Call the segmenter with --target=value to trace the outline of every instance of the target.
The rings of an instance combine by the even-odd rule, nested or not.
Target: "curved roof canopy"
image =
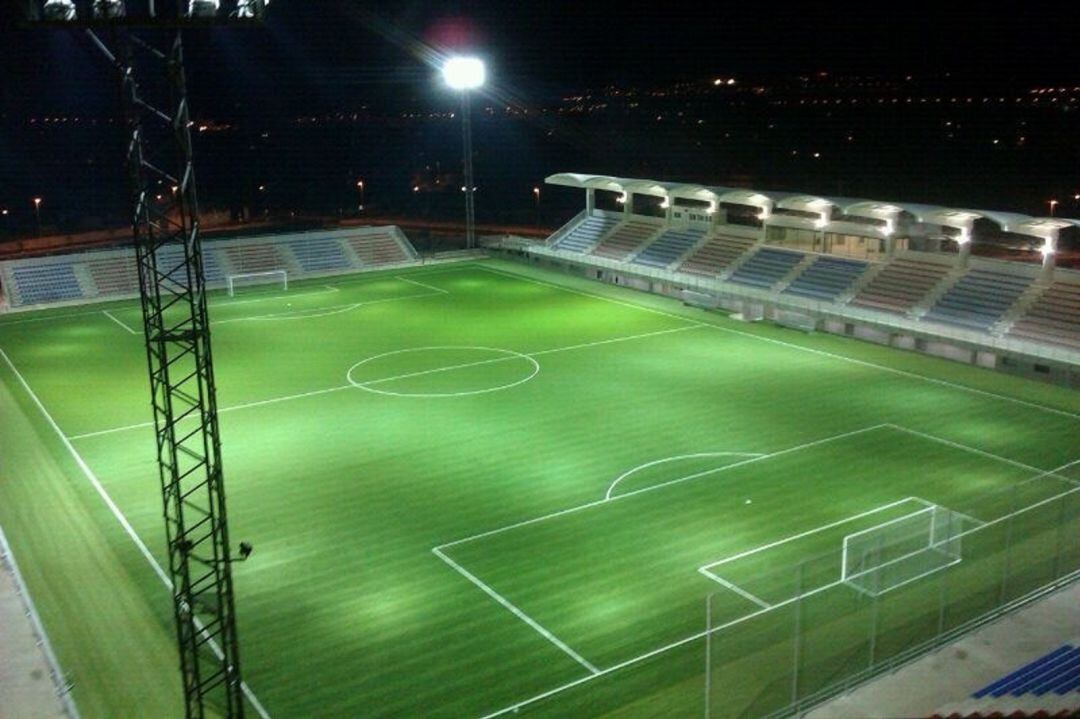
[[[575,173],[558,173],[545,178],[547,184],[642,194],[668,198],[677,197],[717,203],[747,205],[760,208],[766,217],[776,208],[830,215],[834,207],[846,215],[881,220],[894,224],[903,213],[908,213],[921,223],[954,228],[968,235],[977,219],[991,220],[1005,231],[1046,239],[1055,239],[1060,230],[1072,226],[1080,227],[1080,220],[1067,218],[1040,218],[1012,212],[966,209],[916,203],[888,202],[863,199],[826,197],[794,193],[724,187]]]

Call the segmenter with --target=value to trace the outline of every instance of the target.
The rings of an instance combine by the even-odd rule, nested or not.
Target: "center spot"
[[[453,397],[479,394],[512,388],[530,380],[539,373],[540,366],[532,357],[507,349],[472,346],[433,346],[396,350],[378,354],[360,361],[348,369],[347,380],[354,386],[373,393],[403,397]]]

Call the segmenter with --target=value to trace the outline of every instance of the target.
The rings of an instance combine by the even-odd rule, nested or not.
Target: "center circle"
[[[428,346],[389,351],[366,358],[350,367],[346,374],[348,382],[359,389],[378,394],[401,397],[452,397],[482,394],[511,388],[533,379],[541,371],[538,362],[528,355],[507,349],[476,346]],[[418,377],[428,377],[478,367],[508,363],[517,363],[522,361],[531,365],[531,371],[525,376],[488,387],[455,391],[421,392],[393,391],[379,386]],[[354,375],[362,368],[389,357],[402,356],[417,353],[455,353],[459,357],[451,364],[409,369],[405,368],[397,374],[360,381]],[[477,354],[476,358],[469,358],[468,354]]]

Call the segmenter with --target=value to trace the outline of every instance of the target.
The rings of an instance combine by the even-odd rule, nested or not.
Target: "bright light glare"
[[[214,17],[218,12],[220,8],[220,0],[191,0],[189,7],[189,16],[197,18],[203,18]]]
[[[76,8],[73,0],[47,0],[44,4],[43,9],[45,20],[62,21],[70,21],[76,19]]]
[[[455,57],[450,59],[444,64],[442,72],[445,82],[451,88],[457,90],[467,90],[479,88],[484,84],[486,77],[486,69],[484,63],[480,59],[471,57]]]

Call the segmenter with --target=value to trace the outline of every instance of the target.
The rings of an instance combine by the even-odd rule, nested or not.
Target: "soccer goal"
[[[226,276],[228,295],[232,298],[240,288],[256,285],[279,285],[283,291],[288,291],[288,276],[286,270],[272,270],[268,271],[233,274]]]
[[[962,515],[940,505],[928,505],[922,509],[861,531],[846,535],[843,540],[842,569],[842,581],[858,591],[876,596],[961,562]]]

